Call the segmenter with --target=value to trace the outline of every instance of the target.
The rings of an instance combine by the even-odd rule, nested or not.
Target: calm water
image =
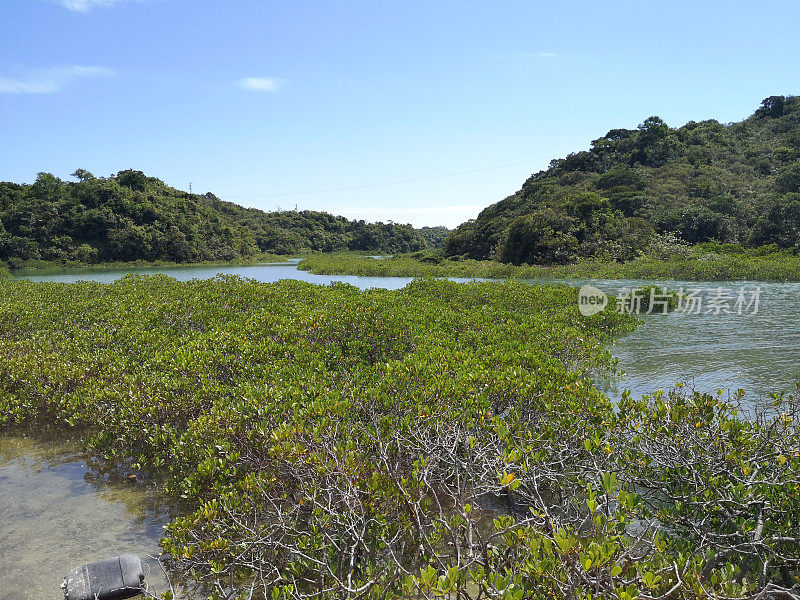
[[[82,280],[89,280],[104,283],[110,283],[128,274],[164,274],[181,281],[211,278],[220,273],[250,278],[264,282],[274,282],[284,279],[294,279],[316,284],[327,284],[334,281],[346,282],[362,289],[377,287],[391,289],[398,289],[403,287],[413,279],[409,277],[374,277],[314,275],[305,271],[298,270],[296,266],[300,259],[293,259],[284,263],[271,263],[242,266],[188,266],[102,270],[87,270],[61,271],[39,275],[21,275],[17,277],[35,281],[44,281],[70,283]]]
[[[167,507],[161,501],[154,485],[143,485],[130,480],[110,477],[91,467],[76,442],[4,432],[0,436],[0,581],[0,600],[63,600],[63,593],[59,587],[65,574],[74,567],[127,552],[138,554],[153,568],[147,579],[153,591],[166,591],[166,584],[156,562],[146,555],[158,555],[158,541],[169,518]]]
[[[685,314],[677,312],[662,314],[642,315],[643,324],[633,332],[619,337],[609,346],[626,375],[605,386],[605,391],[615,397],[626,388],[636,397],[661,389],[665,391],[677,382],[684,382],[700,391],[714,393],[718,390],[734,393],[739,389],[746,390],[745,400],[761,405],[770,401],[769,394],[773,392],[797,392],[793,382],[800,379],[800,283],[661,281],[656,284],[674,290],[681,288],[703,290],[696,295],[704,300],[703,311],[708,310],[708,301],[720,287],[736,299],[739,289],[744,289],[747,302],[751,299],[751,293],[760,288],[758,312],[753,314],[753,307],[738,314],[734,300],[730,301],[731,314]],[[655,282],[598,280],[591,283],[602,290],[616,294],[620,288],[651,285]]]
[[[72,567],[125,552],[155,555],[167,512],[153,489],[126,481],[109,481],[90,466],[75,445],[0,433],[0,600],[59,599],[61,577]],[[733,301],[729,305],[735,314],[658,314],[642,316],[643,324],[632,333],[619,337],[609,346],[626,375],[601,385],[612,398],[627,388],[635,395],[649,394],[683,381],[705,392],[746,390],[748,400],[757,404],[766,400],[769,393],[793,389],[793,382],[800,377],[800,285],[750,282],[698,283],[676,281],[592,280],[592,284],[608,293],[654,283],[670,289],[702,289],[698,295],[707,300],[718,287],[736,297],[740,287],[750,293],[760,286],[759,311],[754,315],[751,307],[738,315]],[[398,290],[413,278],[391,277],[321,276],[297,270],[295,262],[235,267],[175,267],[65,272],[24,276],[31,281],[75,282],[82,279],[109,283],[129,273],[166,274],[179,280],[214,277],[218,273],[233,274],[269,283],[288,278],[319,284],[346,282],[363,289],[375,287]],[[161,590],[165,582],[154,571],[147,579]],[[582,280],[537,280],[530,283],[558,282],[582,286]]]

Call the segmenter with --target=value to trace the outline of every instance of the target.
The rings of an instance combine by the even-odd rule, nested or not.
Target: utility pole
[[[190,194],[191,196],[192,192],[192,182],[189,182]]]

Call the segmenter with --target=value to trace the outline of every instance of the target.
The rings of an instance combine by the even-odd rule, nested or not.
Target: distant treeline
[[[416,229],[409,225],[355,221],[323,212],[301,211],[266,212],[222,201],[213,194],[191,194],[168,186],[160,180],[134,170],[124,170],[109,178],[97,177],[79,168],[73,175],[79,181],[68,182],[46,173],[40,173],[33,185],[0,182],[0,259],[15,267],[40,261],[96,263],[140,260],[182,262],[221,261],[251,258],[261,253],[288,254],[321,251],[366,251],[378,253],[410,252],[441,246],[448,229],[442,227]]]
[[[800,250],[800,97],[770,96],[748,119],[726,125],[712,119],[673,128],[657,117],[649,117],[636,129],[614,129],[592,142],[590,150],[577,152],[552,161],[548,169],[532,175],[517,193],[483,210],[475,221],[467,221],[450,234],[446,242],[446,255],[483,260],[492,259],[515,264],[567,264],[581,259],[594,258],[624,261],[649,252],[651,244],[669,235],[689,244],[715,242],[753,248],[775,244],[780,250]]]

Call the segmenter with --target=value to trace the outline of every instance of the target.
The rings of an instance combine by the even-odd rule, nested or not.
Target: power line
[[[483,168],[445,174],[388,182],[356,186],[337,188],[332,188],[308,191],[254,195],[234,196],[226,196],[227,199],[232,199],[268,198],[281,197],[286,197],[317,194],[368,189],[426,181],[452,177],[495,170],[516,166],[531,164],[539,160],[527,160],[519,162],[510,163]]]

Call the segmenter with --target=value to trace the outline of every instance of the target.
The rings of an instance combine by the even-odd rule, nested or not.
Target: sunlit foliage
[[[636,130],[614,129],[592,142],[591,148],[551,162],[549,169],[533,174],[517,193],[484,209],[476,220],[464,223],[446,238],[447,255],[476,259],[495,259],[515,264],[560,264],[588,258],[622,261],[631,259],[647,249],[647,242],[654,233],[670,233],[691,244],[713,242],[757,246],[773,244],[796,252],[800,243],[800,97],[769,96],[749,119],[724,125],[714,120],[691,122],[673,129],[657,117],[649,117]]]
[[[0,423],[82,427],[92,451],[142,476],[163,474],[166,492],[183,500],[187,513],[170,524],[163,542],[174,572],[194,577],[212,598],[575,598],[790,598],[800,563],[800,460],[796,415],[789,402],[770,418],[743,419],[720,398],[677,391],[642,400],[624,397],[616,407],[592,385],[591,374],[614,365],[602,342],[633,325],[633,319],[610,311],[584,319],[577,311],[577,291],[568,287],[416,280],[401,291],[361,290],[342,284],[320,287],[296,281],[263,284],[231,277],[181,283],[166,277],[128,276],[114,283],[41,284],[0,281]]]
[[[353,250],[381,253],[408,252],[441,245],[446,230],[438,228],[415,229],[411,226],[392,223],[366,223],[315,211],[285,211],[265,212],[222,201],[212,194],[192,194],[172,188],[140,171],[126,170],[108,178],[96,178],[86,170],[78,169],[73,175],[79,182],[66,182],[42,172],[31,186],[0,181],[0,259],[14,267],[35,266],[41,263],[100,263],[134,261],[159,261],[178,262],[227,261],[252,257],[262,253],[287,254],[314,251]]]

